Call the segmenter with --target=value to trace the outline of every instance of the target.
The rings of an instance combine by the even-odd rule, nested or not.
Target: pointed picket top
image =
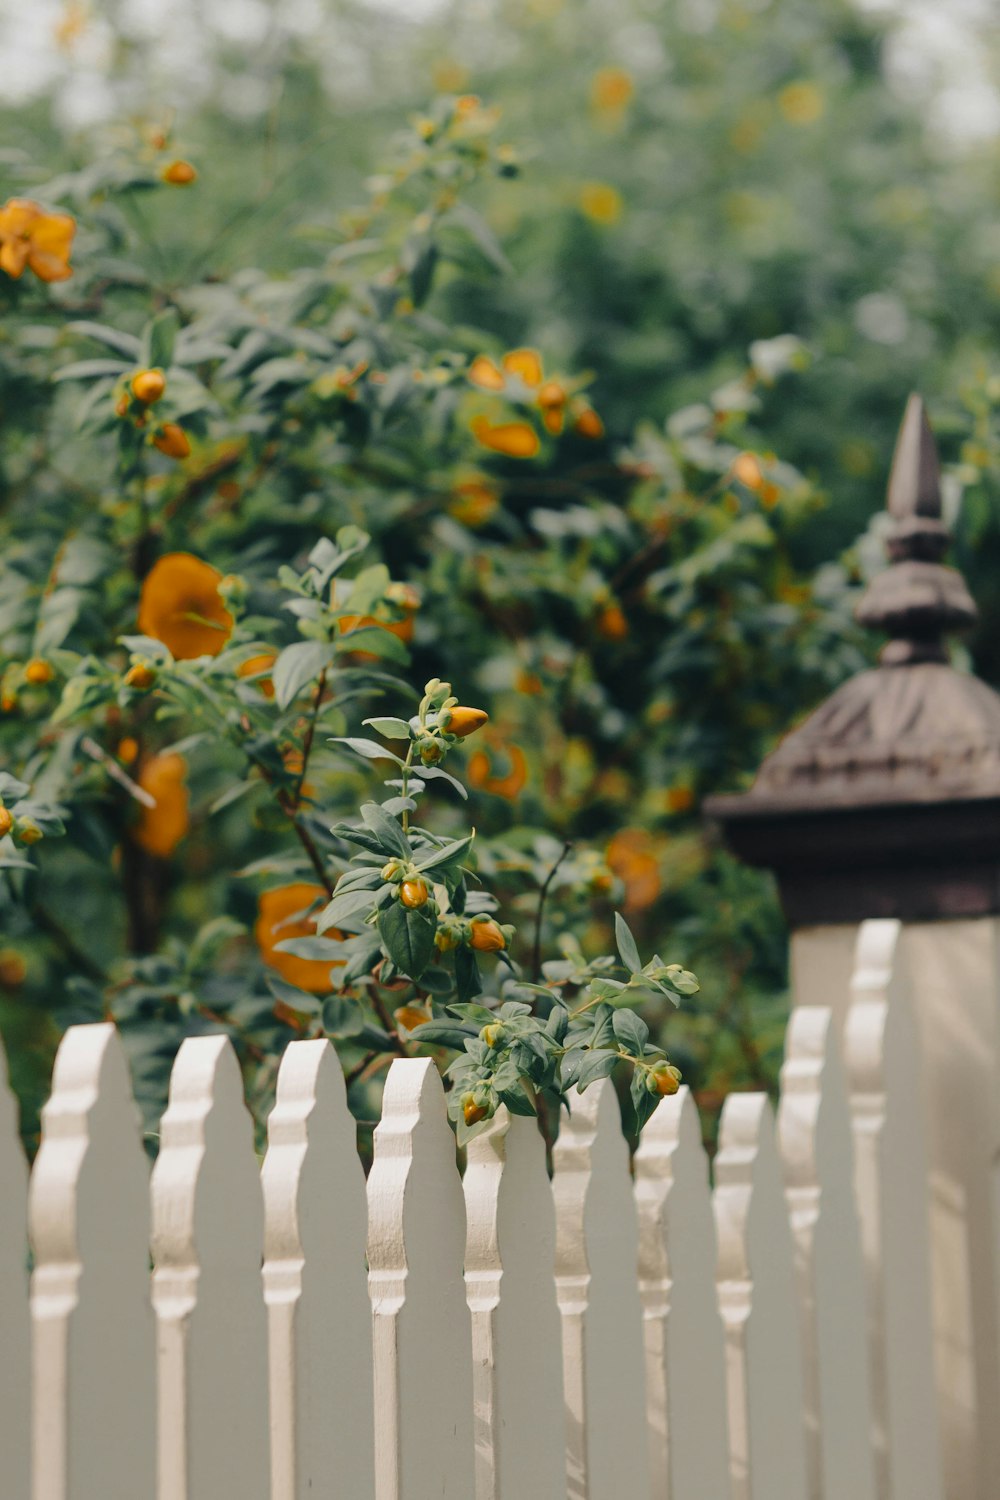
[[[472,1324],[476,1457],[476,1500],[550,1500],[565,1487],[565,1425],[560,1348],[560,1316],[555,1294],[555,1215],[542,1138],[535,1120],[511,1115],[502,1107],[486,1131],[469,1143],[464,1181],[467,1221],[465,1279]]]
[[[453,1134],[447,1122],[443,1086],[431,1060],[395,1060],[387,1076],[380,1122],[374,1133],[374,1160],[368,1181],[369,1227],[369,1287],[373,1314],[377,1500],[468,1500],[475,1493],[472,1385],[471,1327],[463,1280],[466,1231],[464,1203]]]
[[[374,1472],[371,1333],[366,1260],[367,1211],[365,1181],[339,1059],[329,1041],[293,1041],[286,1049],[278,1073],[275,1105],[268,1122],[268,1148],[262,1172],[265,1219],[264,1296],[268,1307],[272,1478],[272,1500],[304,1500],[321,1492],[330,1500],[374,1500]]]
[[[563,1366],[567,1424],[568,1500],[620,1500],[621,1495],[646,1495],[649,1491],[643,1329],[637,1281],[638,1231],[626,1143],[623,1136],[617,1095],[611,1080],[603,1079],[572,1098],[572,1114],[563,1121],[553,1155],[557,1226],[556,1285],[562,1320]]]
[[[645,1339],[648,1423],[652,1493],[667,1500],[683,1500],[698,1493],[724,1500],[730,1495],[724,1343],[715,1286],[716,1238],[708,1171],[697,1108],[686,1085],[674,1097],[663,1099],[645,1126],[634,1163],[639,1232],[639,1282]]]
[[[172,1069],[168,1109],[162,1120],[160,1150],[152,1178],[153,1234],[153,1300],[158,1323],[159,1382],[158,1427],[158,1500],[210,1500],[230,1494],[245,1500],[268,1500],[269,1466],[266,1322],[261,1282],[263,1207],[251,1118],[245,1106],[239,1065],[227,1036],[203,1036],[185,1039]]]
[[[911,997],[900,959],[901,923],[894,919],[872,919],[860,925],[843,1046],[847,1070],[855,1159],[855,1183],[868,1295],[869,1353],[874,1419],[872,1440],[880,1500],[942,1500],[944,1493],[933,1356],[927,1170],[920,1097],[920,1058]]]
[[[149,1169],[123,1047],[113,1024],[70,1027],[57,1052],[51,1096],[42,1113],[42,1135],[29,1192],[29,1222],[34,1261],[31,1292],[33,1335],[33,1500],[63,1500],[92,1493],[106,1500],[130,1500],[153,1493],[155,1466],[155,1334],[149,1295]]]
[[[0,1451],[5,1494],[12,1500],[27,1500],[29,1488],[30,1411],[30,1371],[31,1367],[27,1270],[27,1215],[28,1169],[20,1139],[18,1103],[8,1081],[6,1055],[0,1041],[0,1352]]]
[[[854,1167],[850,1117],[833,1013],[825,1007],[800,1006],[792,1011],[786,1037],[777,1125],[793,1237],[804,1350],[804,1386],[810,1489],[813,1500],[876,1500],[875,1471],[870,1440],[872,1417],[865,1311],[865,1281],[854,1189]]]
[[[887,510],[898,522],[918,515],[940,521],[942,514],[940,468],[935,438],[929,424],[923,399],[915,392],[909,396],[898,435],[888,483]]]
[[[718,1239],[718,1293],[726,1340],[732,1494],[735,1500],[806,1500],[808,1493],[802,1395],[802,1362],[792,1243],[770,1104],[765,1094],[742,1093],[728,1096],[721,1117],[714,1206]]]

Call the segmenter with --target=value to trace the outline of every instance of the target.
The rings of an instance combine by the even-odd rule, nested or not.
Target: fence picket
[[[555,1218],[542,1138],[533,1119],[513,1117],[502,1107],[488,1129],[469,1144],[464,1185],[467,1217],[466,1288],[472,1323],[476,1456],[476,1500],[552,1500],[564,1487],[566,1446],[560,1350],[560,1322],[554,1287]]]
[[[778,1116],[778,1135],[793,1237],[803,1334],[805,1414],[810,1490],[813,1500],[875,1500],[875,1471],[870,1439],[872,1412],[868,1366],[864,1271],[854,1190],[854,1165],[849,1110],[833,1015],[828,1008],[801,1006],[793,1010],[787,1033]]]
[[[942,1500],[944,1492],[933,1361],[927,1173],[920,1100],[920,1061],[914,1017],[898,955],[900,923],[892,918],[864,922],[859,931],[844,1040],[854,1141],[856,1191],[866,1272],[874,1420],[873,1439],[880,1500]]]
[[[645,1496],[649,1491],[642,1315],[637,1286],[638,1230],[617,1096],[610,1080],[603,1079],[572,1099],[572,1114],[562,1124],[553,1155],[557,1228],[556,1283],[561,1316],[567,1428],[568,1500],[619,1500],[623,1496]]]
[[[224,1035],[185,1039],[173,1067],[168,1108],[162,1120],[160,1153],[153,1171],[153,1300],[158,1322],[159,1368],[158,1500],[217,1500],[228,1495],[244,1500],[266,1500],[269,1490],[266,1324],[261,1281],[263,1206],[250,1117],[244,1103],[242,1079],[232,1046]]]
[[[456,1163],[454,1137],[447,1123],[441,1081],[431,1060],[394,1061],[386,1079],[381,1120],[374,1134],[374,1161],[368,1182],[369,1222],[369,1282],[373,1320],[376,1442],[376,1494],[379,1500],[468,1500],[475,1494],[470,1317],[462,1277],[466,1235],[464,1201]]]
[[[27,1500],[29,1489],[30,1421],[30,1334],[27,1269],[27,1215],[28,1169],[19,1136],[17,1101],[9,1085],[5,1052],[0,1042],[0,1461],[4,1495],[11,1500]]]
[[[56,1057],[51,1098],[42,1113],[42,1140],[30,1184],[29,1219],[35,1262],[31,1291],[33,1338],[33,1500],[130,1500],[153,1494],[155,1466],[155,1340],[149,1293],[149,1171],[123,1049],[112,1024],[70,1027]]]
[[[262,1172],[265,1219],[264,1295],[268,1313],[271,1432],[272,1500],[304,1500],[321,1492],[329,1500],[374,1500],[374,1472],[371,1335],[366,1263],[367,1211],[364,1174],[357,1151],[355,1123],[348,1109],[343,1075],[337,1055],[328,1041],[297,1041],[287,1047],[279,1069],[275,1105],[268,1122],[268,1148]]]
[[[715,1214],[718,1239],[718,1293],[726,1340],[732,1490],[734,1500],[804,1500],[808,1492],[802,1399],[802,1361],[794,1279],[793,1249],[770,1105],[766,1095],[745,1093],[727,1097],[722,1114],[716,1164]]]
[[[697,1109],[688,1089],[684,1086],[675,1097],[663,1099],[644,1129],[635,1160],[635,1189],[639,1223],[639,1283],[644,1322],[651,1493],[658,1500],[726,1500],[730,1492],[724,1344],[715,1283],[716,1239],[708,1172]]]

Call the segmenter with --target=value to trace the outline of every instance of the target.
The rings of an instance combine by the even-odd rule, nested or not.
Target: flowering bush
[[[213,162],[189,163],[168,136],[122,144],[82,169],[33,186],[0,211],[0,294],[6,302],[0,397],[8,416],[0,467],[5,502],[0,573],[1,829],[0,977],[17,1081],[28,1106],[56,1031],[72,1020],[112,1017],[124,1032],[149,1120],[162,1104],[169,1061],[184,1034],[224,1025],[237,1042],[254,1105],[265,1108],[286,1039],[327,1034],[341,1050],[359,1118],[391,1057],[429,1048],[449,1071],[451,1109],[463,1137],[498,1107],[540,1112],[552,1131],[568,1092],[610,1072],[629,1083],[633,1129],[680,1076],[663,1051],[663,1023],[682,997],[688,1014],[676,1031],[686,1071],[709,1092],[737,1056],[761,1074],[738,981],[773,917],[738,891],[749,878],[709,848],[691,820],[700,792],[746,764],[799,703],[822,692],[853,660],[839,574],[813,588],[792,562],[795,525],[819,503],[809,483],[751,428],[759,388],[792,374],[805,355],[794,338],[754,346],[744,374],[704,400],[612,447],[582,373],[552,370],[535,347],[506,348],[471,326],[448,327],[437,312],[458,283],[507,272],[505,252],[475,205],[483,181],[518,171],[492,112],[472,97],[446,97],[403,134],[363,208],[311,229],[292,273],[214,272],[212,247],[159,232],[211,181]],[[668,913],[684,950],[714,981],[713,1007],[698,1010],[691,971],[656,954]],[[438,672],[490,710],[463,706]],[[388,796],[372,801],[371,774],[382,771]],[[468,782],[477,835],[460,815]]]

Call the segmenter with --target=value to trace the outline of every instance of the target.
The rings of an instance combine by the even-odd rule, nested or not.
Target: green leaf
[[[615,926],[616,940],[619,953],[625,966],[633,973],[641,972],[642,965],[637,946],[628,926],[620,913],[615,912]]]
[[[367,914],[375,903],[375,897],[371,889],[354,889],[340,893],[336,893],[331,901],[319,915],[316,921],[317,932],[322,933],[333,927],[341,927],[345,922],[361,913]]]
[[[278,708],[286,708],[306,685],[315,681],[323,670],[330,665],[333,659],[333,651],[329,643],[317,641],[301,641],[288,646],[279,654],[271,673]]]
[[[479,1036],[476,1028],[458,1023],[434,1020],[416,1027],[410,1034],[411,1039],[416,1040],[426,1045],[448,1047],[458,1051],[463,1050],[466,1040]]]
[[[432,960],[435,950],[435,923],[419,911],[405,908],[400,901],[393,900],[383,908],[378,921],[378,930],[388,954],[402,974],[417,982]]]
[[[141,350],[140,341],[135,336],[99,323],[87,320],[75,320],[66,325],[68,330],[102,344],[120,354],[134,364],[138,363]]]
[[[416,868],[423,872],[454,865],[469,848],[475,836],[474,832],[461,839],[452,841],[440,848],[415,860]]]
[[[615,1036],[634,1056],[642,1057],[644,1048],[649,1038],[649,1029],[645,1022],[633,1011],[626,1009],[619,1009],[614,1012],[612,1023]]]
[[[362,805],[360,809],[363,820],[379,841],[387,857],[398,856],[409,859],[411,855],[411,847],[409,841],[398,822],[383,810],[381,806],[373,802],[369,802]]]
[[[365,719],[363,722],[366,727],[370,727],[377,733],[390,739],[405,740],[409,738],[409,726],[406,721],[395,717],[374,717]]]
[[[456,981],[459,1002],[469,1002],[482,992],[482,984],[478,965],[474,951],[465,947],[458,947],[454,954]]]
[[[178,313],[172,308],[168,308],[151,320],[143,330],[140,354],[140,364],[166,369],[172,362],[174,345],[179,325]]]
[[[273,974],[267,974],[266,981],[269,989],[276,999],[296,1011],[312,1016],[319,1016],[321,1009],[321,1003],[315,995],[304,991]]]
[[[602,1049],[597,1051],[588,1050],[577,1069],[576,1078],[576,1085],[578,1092],[582,1092],[588,1085],[610,1075],[620,1060],[618,1053]]]
[[[369,760],[390,760],[401,767],[403,763],[399,757],[375,741],[354,737],[336,737],[330,741],[336,744],[344,744],[356,753]]]
[[[343,993],[329,997],[323,1004],[323,1025],[327,1033],[340,1037],[358,1036],[365,1024],[364,1016],[356,999]]]
[[[81,380],[112,376],[116,377],[125,373],[131,367],[119,361],[96,359],[75,362],[62,367],[52,375],[53,383],[71,380]]]
[[[337,637],[335,647],[338,652],[364,651],[404,665],[408,663],[410,658],[409,649],[399,637],[379,625],[360,625]]]

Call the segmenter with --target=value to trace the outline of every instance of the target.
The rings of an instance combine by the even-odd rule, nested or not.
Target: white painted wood
[[[225,1036],[186,1038],[173,1065],[168,1109],[162,1120],[160,1152],[153,1173],[153,1300],[158,1323],[158,1500],[268,1500],[269,1478],[266,1323],[261,1281],[263,1207],[251,1120],[243,1099],[242,1079],[233,1049]]]
[[[562,1321],[563,1365],[567,1423],[568,1500],[620,1500],[649,1493],[643,1329],[637,1279],[638,1227],[616,1092],[606,1078],[572,1097],[572,1115],[563,1121],[553,1155],[557,1226],[556,1285]]]
[[[555,1215],[542,1138],[534,1119],[512,1116],[502,1106],[486,1131],[469,1143],[464,1181],[467,1221],[465,1279],[472,1324],[476,1458],[476,1500],[552,1500],[564,1492],[566,1454],[559,1315],[555,1292]]]
[[[716,1237],[708,1172],[697,1109],[686,1085],[673,1097],[663,1099],[644,1129],[634,1163],[636,1200],[639,1224],[639,1281],[645,1340],[651,1495],[658,1500],[727,1500],[730,1493],[724,1340],[716,1295]]]
[[[872,1409],[868,1364],[865,1279],[854,1190],[854,1165],[850,1118],[833,1014],[827,1007],[800,1007],[793,1011],[787,1033],[777,1125],[793,1239],[803,1338],[805,1414],[811,1500],[875,1500],[875,1473],[871,1442]]]
[[[371,1332],[366,1263],[367,1208],[364,1174],[357,1151],[355,1123],[349,1111],[341,1065],[329,1041],[293,1041],[286,1050],[278,1073],[276,1103],[268,1122],[268,1148],[262,1172],[265,1218],[264,1293],[268,1311],[271,1426],[272,1500],[374,1500],[374,1469]]]
[[[5,1053],[0,1042],[0,1472],[5,1500],[27,1500],[29,1487],[30,1417],[30,1336],[27,1267],[27,1210],[28,1170],[19,1135],[19,1112],[16,1098],[9,1086]]]
[[[471,1328],[463,1277],[466,1232],[464,1202],[456,1164],[454,1137],[447,1122],[442,1084],[431,1060],[395,1060],[386,1078],[381,1121],[374,1134],[374,1163],[368,1180],[370,1289],[373,1323],[376,1443],[376,1494],[379,1500],[470,1500],[475,1493],[472,1388]]]
[[[859,930],[856,962],[844,1039],[854,1141],[856,1190],[866,1271],[874,1420],[873,1439],[880,1500],[941,1500],[944,1495],[933,1360],[926,1160],[920,1097],[920,1062],[908,985],[898,958],[900,924],[891,918],[866,921]]]
[[[42,1139],[31,1180],[29,1206],[31,1240],[35,1261],[31,1292],[33,1335],[33,1500],[132,1500],[153,1494],[155,1463],[154,1329],[149,1296],[149,1172],[123,1048],[112,1024],[70,1027],[57,1053],[51,1098],[42,1113]]]
[[[802,1362],[792,1243],[770,1105],[765,1094],[733,1094],[726,1100],[721,1119],[714,1205],[718,1240],[718,1294],[726,1341],[732,1491],[734,1500],[804,1500],[808,1493],[802,1395]]]

